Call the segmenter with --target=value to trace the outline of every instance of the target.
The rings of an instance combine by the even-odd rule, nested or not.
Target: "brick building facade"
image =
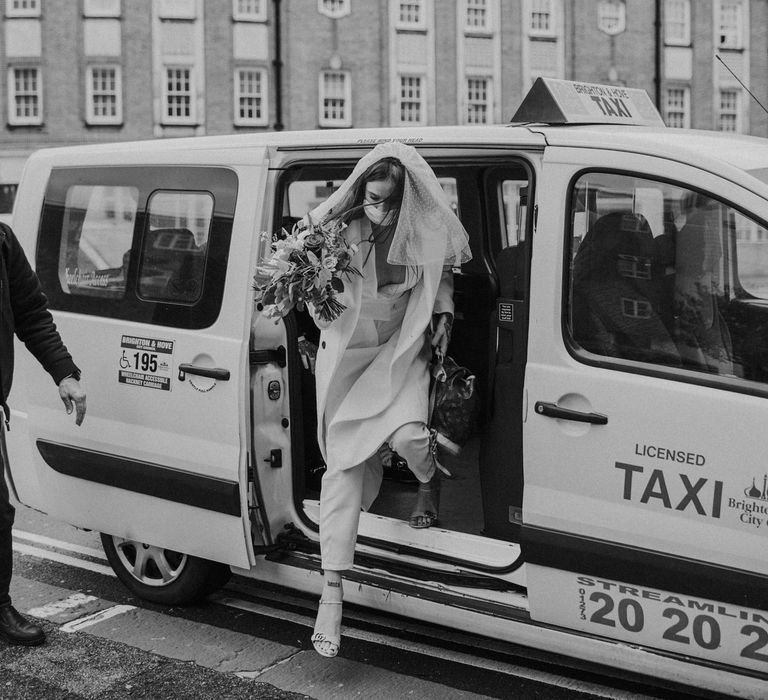
[[[719,55],[762,104],[768,104],[768,0],[0,0],[0,213],[10,200],[26,156],[37,148],[58,145],[256,130],[507,122],[536,75],[642,87],[650,93],[670,126],[734,130],[768,137],[768,115],[714,56]]]

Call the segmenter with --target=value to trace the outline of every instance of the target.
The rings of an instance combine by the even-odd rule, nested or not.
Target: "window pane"
[[[320,0],[319,10],[330,17],[340,17],[349,13],[349,7],[348,0]]]
[[[689,125],[688,102],[688,90],[685,88],[669,88],[666,92],[666,104],[665,109],[667,126],[681,128],[685,128]]]
[[[421,8],[422,3],[418,0],[413,0],[410,2],[399,2],[399,22],[402,24],[411,24],[420,25],[422,22],[422,6]]]
[[[188,120],[192,114],[191,69],[185,68],[168,68],[166,71],[166,107],[165,112],[167,117],[173,120]]]
[[[741,36],[742,10],[742,4],[740,0],[721,0],[719,22],[719,41],[721,47],[730,48],[740,48],[742,43]]]
[[[208,193],[176,192],[161,192],[154,193],[149,202],[149,224],[142,248],[138,286],[139,296],[144,300],[192,304],[202,296],[207,245],[213,211],[213,197]]]
[[[400,103],[400,121],[404,123],[421,123],[421,102],[422,98],[421,85],[421,78],[414,76],[401,76]]]
[[[262,2],[266,0],[237,0],[237,12],[239,15],[246,16],[260,17],[262,14]]]
[[[724,89],[719,91],[718,130],[723,131],[735,132],[739,130],[739,118],[740,106],[739,91],[735,89]]]
[[[263,112],[263,75],[261,71],[257,70],[240,70],[238,73],[237,84],[238,106],[238,121],[243,122],[251,121],[256,122],[263,121],[265,116]]]
[[[468,124],[487,124],[489,120],[489,90],[488,88],[489,80],[485,78],[469,78],[467,81],[467,111],[466,120]]]
[[[548,33],[552,31],[552,13],[551,0],[531,0],[530,29],[535,32],[544,33]]]
[[[13,102],[12,109],[15,118],[20,121],[40,121],[40,103],[38,69],[34,68],[13,70]]]
[[[138,198],[138,188],[123,186],[107,186],[78,185],[68,188],[66,195],[59,261],[59,282],[64,293],[106,297],[122,297],[125,291],[126,276],[136,217]]]
[[[487,0],[466,0],[466,25],[467,29],[484,30],[488,29],[488,13]]]
[[[506,180],[501,183],[501,193],[503,222],[505,236],[504,247],[515,246],[522,242],[525,238],[525,225],[527,206],[528,182],[524,180]]]
[[[664,11],[665,15],[665,38],[667,43],[686,44],[690,43],[690,7],[689,0],[666,0]]]
[[[747,267],[736,269],[731,251],[739,237],[765,238],[765,229],[749,222],[723,203],[693,191],[668,184],[623,175],[592,173],[579,178],[573,195],[571,213],[571,296],[570,325],[573,338],[581,348],[599,355],[729,376],[742,376],[742,362],[732,335],[742,327],[727,312],[742,274],[747,275]],[[764,276],[751,260],[747,282],[755,290],[766,289]],[[763,255],[768,254],[768,237]]]

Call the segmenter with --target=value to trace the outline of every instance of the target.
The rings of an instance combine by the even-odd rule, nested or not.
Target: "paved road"
[[[478,698],[538,698],[549,700],[602,697],[626,700],[681,697],[672,692],[658,692],[622,679],[607,682],[592,670],[558,669],[546,655],[528,653],[476,637],[349,607],[345,609],[345,634],[341,657],[329,661],[312,652],[309,640],[316,602],[304,596],[256,585],[253,581],[237,578],[203,605],[184,608],[159,607],[133,598],[114,577],[100,548],[98,535],[77,530],[21,507],[18,513],[14,544],[16,573],[11,591],[18,608],[44,622],[51,642],[40,648],[24,650],[0,646],[0,698],[241,698],[333,698],[471,700]]]

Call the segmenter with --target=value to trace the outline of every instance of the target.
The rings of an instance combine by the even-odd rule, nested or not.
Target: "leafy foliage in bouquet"
[[[293,309],[304,310],[306,303],[311,303],[320,319],[327,322],[335,320],[346,308],[336,297],[345,290],[343,278],[362,273],[350,264],[358,246],[348,242],[342,233],[347,226],[337,218],[329,220],[314,221],[308,217],[308,223],[303,221],[296,224],[290,233],[283,229],[284,237],[272,243],[272,254],[258,266],[254,280],[254,288],[267,316],[277,319],[285,316]],[[262,237],[269,237],[268,233],[262,233]]]

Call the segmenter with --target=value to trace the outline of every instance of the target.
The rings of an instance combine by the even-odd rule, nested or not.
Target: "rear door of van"
[[[768,607],[765,602],[768,565],[765,555],[767,503],[765,426],[768,422],[765,266],[754,262],[767,256],[766,200],[725,177],[670,160],[591,149],[550,148],[546,151],[539,193],[539,220],[533,239],[530,340],[526,378],[524,537],[532,618],[546,622],[766,673],[768,669]]]
[[[16,222],[50,301],[59,330],[81,371],[88,396],[87,418],[79,429],[65,413],[50,379],[21,351],[11,403],[14,413],[10,437],[14,484],[20,500],[72,524],[245,568],[252,559],[248,481],[248,339],[252,306],[252,263],[259,238],[256,222],[266,185],[266,154],[262,148],[234,154],[191,150],[169,153],[122,149],[110,155],[94,151],[34,156],[19,194],[23,210]]]

